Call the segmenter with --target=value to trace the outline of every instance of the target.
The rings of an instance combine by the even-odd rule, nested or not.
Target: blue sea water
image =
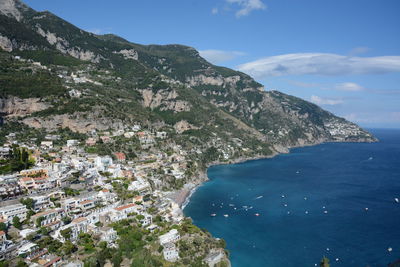
[[[266,266],[266,267],[315,266],[324,255],[331,260],[331,266],[384,266],[400,258],[400,203],[396,203],[395,198],[400,198],[400,130],[377,130],[371,130],[381,141],[377,143],[328,143],[310,147],[292,149],[291,153],[280,155],[270,159],[256,160],[238,164],[213,166],[208,171],[209,181],[199,187],[184,210],[185,215],[190,216],[196,225],[206,229],[214,235],[226,239],[233,267]],[[215,212],[215,217],[209,216]]]

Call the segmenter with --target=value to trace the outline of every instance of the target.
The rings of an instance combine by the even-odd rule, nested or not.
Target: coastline
[[[364,143],[379,142],[379,139],[375,138],[377,139],[374,141],[361,140],[357,141],[346,141],[324,140],[320,139],[313,143],[307,143],[290,146],[286,147],[279,145],[274,146],[275,151],[268,155],[258,155],[250,157],[240,157],[226,161],[214,161],[207,164],[206,165],[205,169],[200,171],[197,179],[187,184],[185,184],[183,189],[173,192],[176,194],[180,194],[181,197],[174,198],[174,200],[179,206],[183,213],[184,208],[189,204],[191,196],[195,193],[198,187],[209,180],[207,173],[208,168],[219,165],[223,165],[243,163],[254,160],[269,159],[281,154],[289,154],[291,149],[312,146],[320,145],[326,143]]]

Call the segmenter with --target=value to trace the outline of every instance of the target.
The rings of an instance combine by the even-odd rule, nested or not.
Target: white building
[[[79,141],[78,140],[70,139],[72,140],[67,140],[67,147],[73,147],[78,145],[79,143]]]
[[[99,229],[100,235],[100,240],[102,241],[106,241],[107,243],[111,243],[115,241],[116,240],[118,236],[116,231],[113,228],[109,227],[103,227]]]
[[[32,196],[31,199],[33,199],[34,203],[33,208],[35,212],[37,212],[43,209],[45,209],[51,206],[50,197],[45,195],[41,196]]]
[[[174,243],[166,243],[164,246],[163,253],[163,257],[164,255],[165,260],[172,262],[176,261],[179,257],[179,253],[177,248],[176,247]]]
[[[11,205],[3,207],[0,208],[0,218],[7,220],[8,223],[12,223],[12,221],[15,216],[19,217],[20,221],[24,221],[26,219],[27,211],[28,211],[25,205],[19,204],[14,204],[16,205]]]
[[[48,227],[52,229],[56,229],[61,226],[61,219],[64,215],[64,210],[62,209],[53,209],[51,210],[47,210],[43,212],[38,213],[32,216],[31,219],[38,227]]]
[[[144,179],[139,178],[135,181],[131,182],[131,183],[128,188],[128,190],[134,191],[138,191],[141,195],[146,194],[151,192],[151,188],[150,183],[144,180]]]
[[[178,241],[180,238],[179,231],[178,233],[177,229],[172,229],[167,233],[163,235],[159,236],[159,240],[160,244],[164,246],[165,244]]]
[[[53,147],[53,142],[51,141],[42,141],[41,144],[41,148],[46,149],[52,149]]]
[[[80,233],[87,233],[88,231],[88,227],[89,223],[86,217],[80,217],[75,219],[69,224],[61,227],[54,233],[53,238],[57,239],[62,242],[66,241],[65,237],[62,234],[62,232],[67,230],[70,229],[70,235],[69,240],[74,241],[78,239]]]
[[[99,156],[95,158],[95,167],[96,167],[98,171],[105,171],[110,166],[113,164],[113,161],[111,157],[110,156],[106,156],[102,157]]]
[[[224,259],[225,255],[223,251],[221,250],[217,250],[219,251],[212,251],[208,254],[204,260],[209,266],[209,267],[213,267],[217,264],[223,259]]]
[[[152,224],[152,215],[145,213],[141,214],[145,217],[139,221],[141,222],[140,223],[143,225],[141,226],[146,226]]]

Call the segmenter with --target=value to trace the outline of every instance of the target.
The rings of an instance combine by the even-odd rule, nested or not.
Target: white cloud
[[[104,34],[112,33],[111,32],[111,28],[109,27],[105,28],[96,28],[88,29],[85,31],[90,32],[97,35]]]
[[[212,8],[211,13],[214,15],[218,14],[219,11],[218,8]]]
[[[358,84],[351,82],[344,82],[346,83],[341,83],[334,86],[335,91],[336,90],[343,91],[353,91],[351,92],[359,91],[363,91],[367,89]]]
[[[372,124],[395,124],[399,125],[400,121],[400,112],[394,111],[391,111],[387,112],[357,112],[344,115],[343,117],[348,120],[353,122],[367,124],[367,123]]]
[[[245,55],[245,53],[237,51],[233,51],[213,50],[199,50],[200,56],[201,56],[207,60],[208,61],[214,64],[218,64],[224,62],[229,61],[239,56],[241,56]]]
[[[400,56],[363,57],[355,57],[324,53],[294,53],[268,57],[240,65],[238,69],[257,78],[263,78],[271,76],[296,75],[327,75],[332,76],[358,74],[376,74],[394,72],[400,72]]]
[[[266,9],[266,5],[260,0],[226,0],[227,3],[232,4],[236,4],[240,6],[240,8],[236,13],[236,17],[240,17],[249,15],[253,10],[261,10]]]
[[[326,98],[321,97],[314,95],[312,95],[310,99],[311,101],[312,102],[318,105],[336,105],[344,103],[344,101],[340,99]]]

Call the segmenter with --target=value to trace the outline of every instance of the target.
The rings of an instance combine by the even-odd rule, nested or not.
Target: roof
[[[115,208],[115,210],[120,211],[124,210],[128,208],[130,208],[135,206],[137,205],[133,203],[131,204],[130,204],[122,206]]]
[[[61,258],[59,257],[57,257],[51,260],[51,261],[44,265],[44,267],[52,266],[53,264],[61,260]]]
[[[53,213],[57,212],[60,210],[53,209],[52,210],[48,210],[41,212],[38,213],[32,216],[33,217],[38,217],[47,215]]]
[[[29,177],[24,177],[19,179],[22,181],[24,181],[24,182],[33,180],[33,178]]]
[[[93,202],[93,200],[86,200],[81,202],[78,204],[82,205]]]
[[[74,223],[79,223],[87,220],[87,218],[85,217],[80,217],[75,219],[71,222]]]
[[[5,232],[4,231],[0,231],[0,235],[5,235]]]

